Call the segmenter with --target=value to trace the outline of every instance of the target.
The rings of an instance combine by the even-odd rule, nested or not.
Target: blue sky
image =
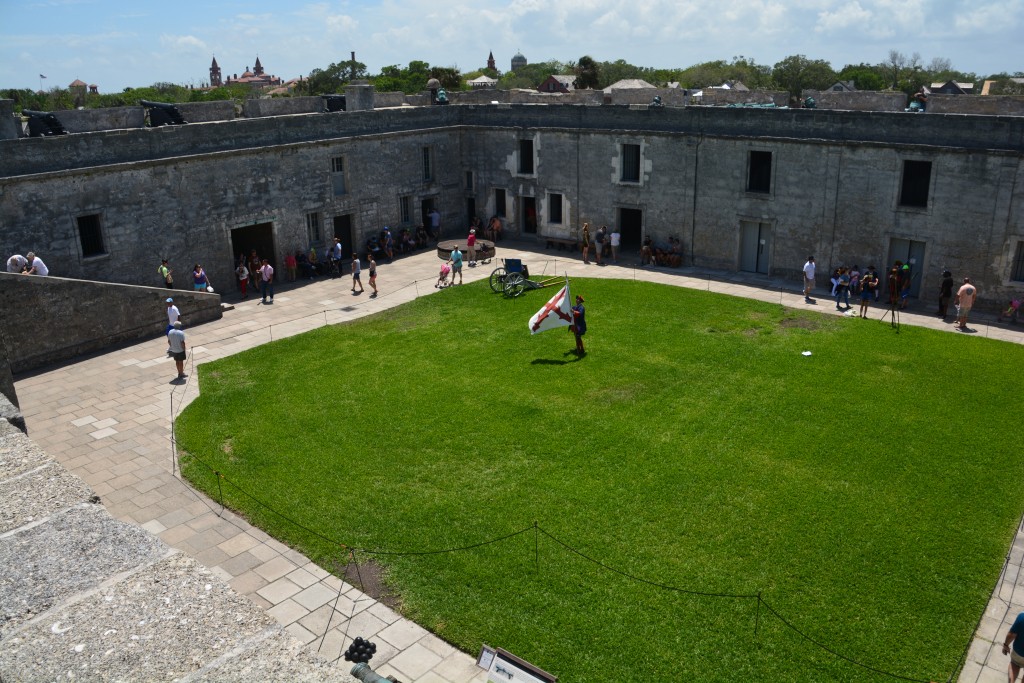
[[[575,60],[586,53],[600,61],[621,59],[644,66],[675,67],[744,55],[768,66],[793,53],[828,60],[836,70],[848,63],[880,63],[891,49],[920,54],[924,66],[934,58],[948,58],[956,69],[983,74],[1024,70],[1024,49],[1020,48],[1024,24],[1024,0],[529,0],[508,1],[422,0],[279,2],[260,0],[183,0],[116,2],[108,0],[0,0],[0,88],[40,88],[39,74],[47,76],[42,87],[66,86],[75,79],[98,85],[101,93],[163,81],[200,86],[207,81],[211,58],[215,55],[225,75],[242,72],[259,58],[267,72],[288,79],[349,58],[350,51],[374,73],[387,64],[405,64],[415,59],[468,71],[484,66],[489,50],[504,71],[518,49],[531,61]]]

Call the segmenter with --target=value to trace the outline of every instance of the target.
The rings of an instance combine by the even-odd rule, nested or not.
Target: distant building
[[[930,92],[934,94],[965,95],[963,94],[971,95],[975,94],[974,89],[974,83],[956,82],[951,80],[944,83],[931,83]]]
[[[832,92],[855,92],[857,89],[853,80],[846,81],[838,81],[829,87],[828,90]]]
[[[467,84],[473,89],[477,89],[494,88],[499,80],[487,76],[485,73],[476,78],[467,80]]]
[[[550,75],[547,79],[538,86],[538,91],[544,93],[567,93],[575,89],[576,77],[573,75]]]
[[[518,52],[511,58],[511,70],[515,71],[528,65],[526,57],[519,52]]]
[[[235,75],[227,79],[226,85],[237,84],[245,84],[255,88],[265,88],[282,86],[282,79],[276,76],[266,74],[258,56],[251,72],[246,66],[246,70],[241,76]]]
[[[495,60],[493,56],[493,52],[489,52],[487,63],[487,67],[485,68],[492,70],[496,70],[496,65]]]
[[[214,55],[209,72],[210,76],[209,83],[210,87],[218,87],[222,86],[221,70]]]
[[[641,79],[623,79],[612,84],[603,90],[604,94],[610,94],[613,90],[630,89],[648,89],[655,88],[655,86]]]

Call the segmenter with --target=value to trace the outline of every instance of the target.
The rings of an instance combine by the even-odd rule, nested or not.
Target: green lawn
[[[555,289],[504,300],[481,283],[445,291],[368,319],[321,329],[198,367],[202,394],[177,421],[183,471],[196,486],[217,497],[216,479],[191,453],[287,516],[342,544],[391,551],[424,551],[472,545],[534,524],[593,559],[649,581],[703,592],[757,595],[811,637],[860,662],[911,678],[944,680],[955,668],[989,596],[1024,505],[1024,466],[1016,440],[1024,347],[904,326],[898,335],[878,320],[843,319],[725,296],[645,283],[577,280],[572,289],[588,298],[588,356],[577,362],[565,329],[529,336],[526,322]],[[533,530],[509,540],[462,553],[380,557],[406,615],[474,655],[482,642],[506,648],[568,681],[890,681],[809,644],[767,611],[754,600],[696,596],[640,583],[599,567]],[[228,505],[328,568],[344,556],[338,546],[306,533],[224,484]]]

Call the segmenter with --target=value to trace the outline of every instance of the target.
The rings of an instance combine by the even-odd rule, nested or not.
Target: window
[[[472,171],[465,171],[465,189],[471,192],[474,188],[474,175]]]
[[[1017,245],[1016,252],[1012,267],[1011,278],[1009,279],[1016,281],[1024,281],[1024,241],[1020,241]]]
[[[423,181],[431,181],[433,178],[432,171],[431,147],[422,147],[422,167],[423,175],[422,177]]]
[[[927,208],[930,185],[931,168],[932,164],[928,161],[917,161],[905,160],[904,162],[900,201],[900,206]]]
[[[333,157],[331,163],[333,192],[335,196],[345,195],[347,191],[345,173],[345,162],[344,157]]]
[[[400,209],[400,222],[403,224],[407,224],[411,222],[411,197],[407,196],[399,197]]]
[[[504,189],[495,189],[495,215],[502,218],[506,217],[506,193]]]
[[[106,254],[103,241],[99,218],[99,215],[78,216],[77,222],[83,257],[92,257]]]
[[[620,162],[621,166],[620,179],[623,182],[632,182],[636,183],[640,182],[640,145],[636,144],[621,144],[621,157]]]
[[[549,195],[549,223],[554,224],[562,224],[563,204],[563,196],[560,194],[553,193]]]
[[[750,192],[769,193],[771,189],[772,153],[763,151],[750,151],[749,156],[748,181],[747,190]]]
[[[318,212],[306,213],[306,221],[308,240],[311,245],[320,243],[322,238],[321,237],[320,216]]]
[[[532,139],[519,140],[519,151],[518,174],[530,175],[534,174],[534,145]]]

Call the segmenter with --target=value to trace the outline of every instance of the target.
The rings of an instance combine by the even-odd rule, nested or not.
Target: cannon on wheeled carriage
[[[516,298],[528,289],[539,289],[564,281],[558,276],[541,280],[530,280],[528,266],[519,259],[509,259],[502,259],[503,266],[495,268],[489,279],[490,288],[496,293],[502,293],[505,297]]]

